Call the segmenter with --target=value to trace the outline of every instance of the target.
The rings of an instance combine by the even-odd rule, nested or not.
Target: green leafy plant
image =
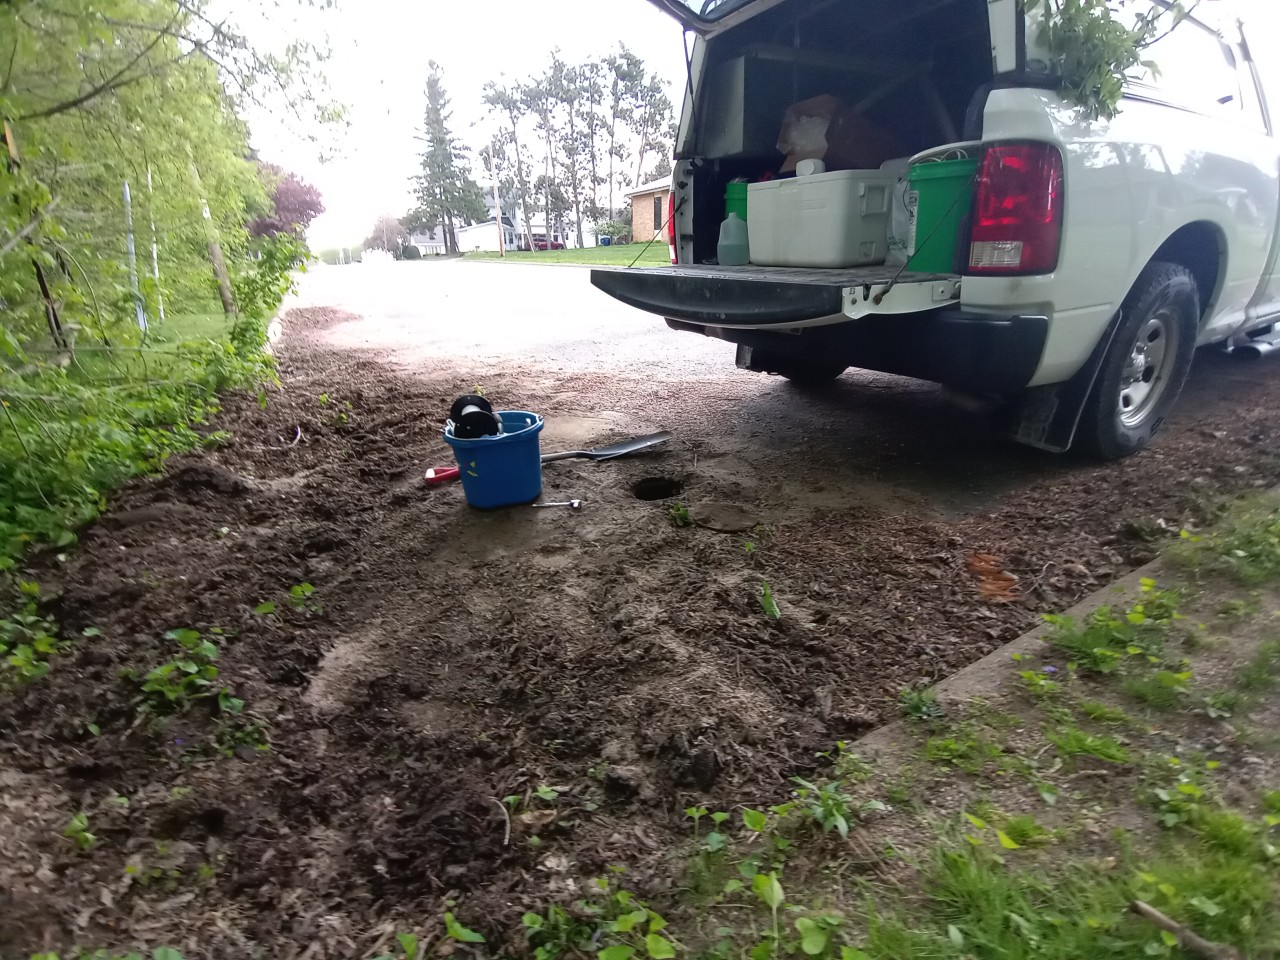
[[[676,503],[669,508],[668,514],[672,524],[678,528],[690,526],[693,522],[688,508],[685,504]]]
[[[63,831],[63,836],[73,841],[79,850],[89,850],[96,842],[98,837],[89,831],[88,817],[83,811],[74,815]]]
[[[944,716],[944,711],[937,699],[936,692],[931,688],[914,688],[901,691],[899,701],[902,712],[909,718],[917,720],[931,720],[938,719]]]
[[[62,648],[56,623],[38,612],[39,588],[34,581],[18,581],[16,609],[0,619],[0,688],[7,683],[23,684],[45,676],[50,668],[50,661]]]
[[[220,711],[227,714],[239,714],[244,708],[243,700],[232,695],[229,689],[215,684],[220,672],[215,664],[218,654],[217,646],[194,629],[180,628],[167,631],[164,639],[176,642],[183,650],[182,656],[161,664],[148,671],[140,682],[139,711],[159,715],[183,712],[195,701],[206,698],[214,698]]]
[[[594,955],[599,960],[629,960],[636,957],[652,960],[670,960],[676,956],[678,943],[667,937],[667,921],[628,891],[613,889],[610,879],[600,878],[594,882],[596,896],[576,901],[571,911],[554,904],[542,914],[526,913],[522,920],[535,960],[547,960]]]
[[[947,763],[967,772],[975,773],[982,768],[984,764],[997,758],[1001,753],[999,746],[966,728],[962,728],[949,736],[935,736],[927,739],[924,748],[924,757],[932,762]]]
[[[462,943],[486,943],[484,936],[460,924],[452,912],[445,912],[443,919],[447,938]]]
[[[1192,678],[1191,671],[1179,671],[1161,670],[1153,674],[1126,678],[1123,684],[1124,692],[1151,707],[1161,710],[1172,709],[1182,703],[1189,692],[1189,684]]]
[[[1048,53],[1065,95],[1090,118],[1112,119],[1118,113],[1126,75],[1135,68],[1141,67],[1153,73],[1159,73],[1156,64],[1144,58],[1144,51],[1182,21],[1188,13],[1180,2],[1167,6],[1154,4],[1149,8],[1133,10],[1132,25],[1125,23],[1108,0],[1025,0],[1025,10],[1041,14],[1038,32],[1039,43]]]
[[[1162,656],[1166,639],[1174,623],[1182,618],[1178,611],[1181,596],[1175,591],[1158,590],[1153,580],[1143,579],[1141,601],[1125,612],[1117,612],[1111,607],[1100,607],[1082,622],[1067,617],[1052,615],[1045,618],[1054,628],[1047,637],[1047,642],[1083,669],[1102,674],[1125,672],[1133,659],[1143,666]]]
[[[781,618],[781,613],[770,585],[767,581],[761,580],[761,595],[760,600],[762,608],[768,618],[776,620]]]
[[[420,944],[419,937],[411,932],[399,932],[395,937],[399,950],[396,954],[381,953],[372,960],[417,960],[420,952]]]
[[[312,599],[317,589],[310,582],[304,582],[290,587],[286,600],[293,609],[312,613],[322,611],[322,605]]]
[[[830,914],[819,914],[797,918],[794,922],[797,931],[800,936],[800,949],[803,955],[817,957],[826,956],[832,946],[832,941],[843,925],[843,918]]]
[[[823,833],[837,832],[843,839],[848,837],[851,823],[863,813],[887,809],[881,801],[871,800],[858,805],[853,798],[842,790],[840,783],[834,781],[819,785],[807,780],[796,777],[791,780],[796,786],[797,809],[803,811],[808,820],[819,826]]]
[[[1270,506],[1251,505],[1239,509],[1228,518],[1223,529],[1199,539],[1198,550],[1213,557],[1214,566],[1225,571],[1243,584],[1254,586],[1280,577],[1280,511]],[[1239,615],[1248,609],[1243,606],[1235,612]]]

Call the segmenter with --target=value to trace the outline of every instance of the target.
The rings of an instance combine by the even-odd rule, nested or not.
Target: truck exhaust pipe
[[[1280,343],[1268,340],[1256,340],[1236,347],[1233,352],[1239,354],[1244,358],[1250,360],[1260,359],[1273,353],[1280,349]]]
[[[1258,332],[1253,336],[1236,346],[1233,352],[1238,352],[1246,359],[1259,359],[1277,351],[1280,347],[1280,330],[1273,327],[1267,332]]]

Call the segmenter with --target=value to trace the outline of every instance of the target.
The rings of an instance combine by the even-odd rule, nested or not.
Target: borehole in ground
[[[679,481],[671,478],[661,477],[647,477],[636,482],[632,487],[632,492],[635,497],[643,501],[654,501],[669,498],[680,494],[683,490],[683,484]]]

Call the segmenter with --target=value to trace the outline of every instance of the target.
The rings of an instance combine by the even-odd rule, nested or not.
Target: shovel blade
[[[585,452],[585,456],[593,460],[605,460],[635,453],[640,451],[663,443],[673,438],[674,434],[669,431],[663,431],[652,434],[634,438],[607,446],[598,448]]]

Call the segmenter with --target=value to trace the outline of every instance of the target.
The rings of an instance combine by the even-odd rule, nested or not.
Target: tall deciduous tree
[[[655,74],[651,74],[638,91],[638,97],[631,115],[630,126],[638,142],[635,172],[633,186],[638,186],[644,181],[644,166],[647,155],[652,151],[662,153],[668,149],[665,137],[669,129],[672,107],[670,99],[666,92],[666,84]]]
[[[543,201],[544,225],[549,246],[553,232],[553,209],[560,211],[560,204],[553,205],[553,195],[558,194],[555,158],[559,127],[556,111],[557,102],[552,92],[551,76],[554,72],[558,58],[554,53],[552,68],[542,78],[531,81],[522,87],[522,99],[524,108],[536,118],[536,128],[542,140],[543,152],[543,174],[536,179],[535,190]]]
[[[487,213],[480,187],[471,178],[467,150],[453,134],[449,126],[451,115],[439,65],[433,61],[429,64],[423,139],[426,145],[422,157],[422,173],[417,179],[417,200],[424,221],[440,223],[444,231],[446,251],[453,254],[458,251],[456,227],[483,219]]]
[[[604,62],[610,78],[607,102],[608,112],[605,119],[607,140],[608,191],[607,208],[611,211],[615,210],[614,195],[615,187],[619,185],[615,172],[618,165],[626,171],[628,157],[626,141],[626,133],[631,126],[636,104],[640,101],[645,77],[645,70],[643,61],[620,43],[618,52],[607,57]]]
[[[520,122],[523,116],[523,97],[519,87],[512,89],[489,82],[484,88],[484,102],[505,121],[500,133],[500,139],[511,147],[511,166],[517,201],[520,206],[520,214],[527,248],[532,249],[530,195],[530,175],[521,145]]]
[[[390,215],[383,215],[376,221],[368,238],[364,241],[363,248],[381,250],[398,256],[403,246],[408,240],[409,236],[405,228],[398,219]]]

